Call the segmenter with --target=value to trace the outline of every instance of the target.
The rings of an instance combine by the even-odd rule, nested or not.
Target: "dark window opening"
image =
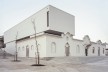
[[[49,27],[49,11],[47,11],[47,27]]]

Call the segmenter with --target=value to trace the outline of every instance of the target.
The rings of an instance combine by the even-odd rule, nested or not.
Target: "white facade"
[[[14,54],[16,50],[16,46],[17,46],[18,56],[21,57],[35,57],[36,48],[35,41],[35,33],[33,25],[34,23],[36,26],[36,35],[39,51],[40,57],[51,57],[68,56],[103,56],[105,55],[104,51],[106,47],[105,44],[101,43],[100,39],[99,41],[95,43],[90,41],[89,37],[87,36],[84,37],[83,40],[78,40],[73,38],[73,37],[75,34],[75,18],[74,16],[67,13],[54,7],[49,5],[49,6],[46,7],[28,18],[23,21],[17,25],[10,29],[4,33],[4,43],[6,44],[6,48],[5,50],[9,53]],[[87,52],[86,50],[87,48]],[[86,53],[88,54],[85,54]]]

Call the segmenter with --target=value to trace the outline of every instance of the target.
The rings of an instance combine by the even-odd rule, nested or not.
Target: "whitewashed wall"
[[[92,43],[92,44],[89,49],[88,52],[88,56],[99,56],[98,53],[98,48],[100,48],[100,56],[105,56],[105,49],[106,49],[105,45],[100,45],[96,43]],[[95,49],[93,54],[93,46]],[[103,50],[104,48],[104,52],[103,54]]]
[[[55,57],[66,56],[65,51],[65,47],[67,42],[68,43],[70,47],[70,55],[68,56],[85,56],[85,49],[83,40],[73,39],[72,35],[71,37],[70,34],[65,34],[65,35],[60,37],[60,36],[53,35],[49,34],[43,34],[45,35],[41,35],[37,37],[37,41],[39,45],[39,49],[40,57]],[[20,41],[17,42],[17,44],[18,56],[21,57],[26,57],[26,46],[30,47],[29,48],[29,57],[35,57],[35,51],[36,53],[35,45],[35,41],[34,37],[26,40]],[[91,43],[93,44],[89,47],[88,52],[88,56],[98,56],[98,47],[100,47],[100,56],[105,56],[105,47],[104,45],[100,45],[96,43]],[[15,42],[10,42],[12,43],[5,44],[7,45],[6,47],[6,51],[12,54],[16,53],[15,52],[15,48],[16,50],[15,45],[16,45]],[[93,47],[95,48],[94,53],[93,52]],[[55,43],[55,46],[52,45],[52,43]],[[31,46],[34,46],[32,49]],[[104,54],[103,51],[103,47],[104,49]],[[19,48],[20,46],[20,50]],[[55,49],[52,49],[53,48]]]
[[[84,44],[82,40],[75,39],[71,40],[73,41],[72,47],[74,48],[74,56],[85,56],[85,51]],[[79,49],[78,47],[79,45]]]
[[[84,41],[82,40],[74,39],[69,35],[68,34],[62,37],[51,35],[47,34],[49,35],[45,35],[47,36],[46,43],[47,41],[47,50],[46,48],[47,53],[46,51],[48,57],[66,56],[65,53],[65,47],[66,43],[69,43],[70,47],[70,55],[68,56],[85,56],[85,50]],[[105,46],[104,45],[100,45],[96,43],[92,43],[88,50],[88,56],[98,56],[98,47],[100,47],[100,56],[105,56]],[[51,44],[53,42],[57,43],[56,44],[56,49],[55,53],[52,53],[52,52],[51,49],[52,51],[51,47],[52,49]],[[93,46],[95,49],[94,54],[93,51]],[[104,48],[104,52],[103,54],[103,50]],[[67,38],[68,36],[68,40]],[[79,45],[79,49],[78,47]]]
[[[20,51],[19,49],[18,54],[20,57],[26,57],[26,47],[28,44],[29,50],[29,57],[35,57],[35,52],[37,51],[35,45],[35,39],[33,38],[20,42],[18,42],[18,47],[20,47]],[[44,36],[39,36],[41,37],[37,37],[37,41],[39,46],[39,51],[40,57],[46,57],[46,37]],[[21,49],[24,47],[24,50]],[[33,45],[33,49],[32,47]]]
[[[71,35],[66,35],[62,37],[51,35],[47,35],[47,51],[46,49],[47,53],[46,51],[48,57],[52,57],[61,56],[66,56],[65,53],[65,47],[66,43],[68,43],[70,47],[70,55],[68,56],[85,56],[85,51],[82,45],[83,42],[75,40],[72,40],[74,39],[70,36]],[[51,43],[54,42],[56,43],[56,52],[54,53],[51,52]],[[76,47],[77,47],[78,44],[80,47],[80,51],[78,52]],[[67,37],[67,36],[68,36],[68,40]]]
[[[28,45],[29,51],[29,57],[35,57],[36,48],[35,47],[35,41],[34,37],[26,40],[20,41],[17,42],[17,46],[18,56],[21,57],[26,57],[26,48]],[[38,38],[37,36],[37,41],[40,46],[39,47],[40,58],[41,57],[46,57],[46,37],[44,36],[39,36]],[[6,44],[7,45],[6,48],[6,52],[7,52],[14,55],[15,54],[16,46],[15,48],[16,43],[15,42],[11,42]],[[33,48],[30,47],[33,46]]]
[[[47,36],[46,40],[47,44],[46,43],[47,47],[46,50],[46,54],[48,57],[52,57],[65,56],[65,54],[64,47],[65,47],[63,39],[60,37],[59,37],[52,35],[45,35]],[[51,43],[54,42],[56,43],[56,47],[55,52],[52,52],[51,49]]]

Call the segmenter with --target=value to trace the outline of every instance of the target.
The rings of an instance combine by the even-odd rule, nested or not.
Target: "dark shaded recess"
[[[47,27],[49,27],[49,10],[47,13]]]
[[[30,36],[26,36],[28,37],[21,38],[16,40],[16,41],[20,41],[25,40],[30,38]]]
[[[43,32],[46,33],[56,35],[61,36],[62,34],[62,32],[60,32],[52,30],[48,30]]]

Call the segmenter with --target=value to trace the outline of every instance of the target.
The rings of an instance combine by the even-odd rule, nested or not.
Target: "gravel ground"
[[[20,62],[14,62],[12,61],[13,59],[12,55],[11,57],[7,57],[6,59],[2,59],[4,58],[0,56],[0,72],[108,72],[108,57],[65,57],[53,58],[50,60],[41,60],[40,63],[46,65],[44,66],[30,66],[35,63],[35,59],[33,58],[19,58]]]

